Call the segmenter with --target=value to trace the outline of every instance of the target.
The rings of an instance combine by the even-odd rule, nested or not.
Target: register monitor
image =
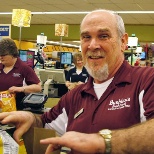
[[[35,51],[25,50],[19,50],[19,55],[20,59],[24,62],[29,66],[33,68],[34,68],[34,61]]]
[[[54,70],[50,69],[52,70],[45,70],[44,75],[45,77],[46,75],[47,80],[44,84],[43,93],[47,95],[48,97],[51,93],[52,97],[57,97],[61,95],[60,92],[63,91],[63,88],[61,87],[65,86],[66,88],[65,83],[65,76],[64,69],[52,69]]]
[[[63,64],[71,65],[72,63],[72,57],[73,59],[72,54],[71,52],[61,52],[60,57],[60,63]]]
[[[55,69],[51,70],[53,69],[47,70],[49,69],[45,70],[44,75],[45,78],[46,76],[47,80],[44,84],[43,93],[47,95],[47,96],[56,97],[60,97],[65,94],[68,90],[65,84],[66,79],[65,78],[65,70],[63,69]]]
[[[66,79],[65,78],[65,74],[64,69],[52,69],[54,70],[50,69],[52,70],[45,70],[45,74],[47,74],[44,76],[47,76],[47,79],[52,79],[53,84],[54,83],[58,83],[57,84],[59,83],[61,84],[65,83]]]

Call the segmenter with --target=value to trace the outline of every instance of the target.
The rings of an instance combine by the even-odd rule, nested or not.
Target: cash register
[[[46,102],[48,98],[49,97],[45,94],[41,93],[31,93],[25,97],[22,102],[25,107],[24,110],[33,112],[34,113],[42,113],[46,111],[44,107],[44,105]]]

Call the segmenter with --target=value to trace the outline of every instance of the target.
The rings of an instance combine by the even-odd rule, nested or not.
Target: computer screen
[[[19,55],[20,59],[24,62],[29,66],[33,68],[34,68],[34,61],[35,51],[25,50],[19,50]]]
[[[46,70],[45,71],[44,76],[48,77],[46,78],[48,79],[52,79],[53,81],[53,83],[59,83],[64,84],[66,80],[65,77],[65,73],[64,69],[55,69],[51,70],[53,69],[49,70],[48,69]]]
[[[70,52],[61,52],[60,59],[60,63],[62,64],[66,64],[71,65],[72,63],[72,53]]]
[[[43,98],[42,97],[41,95],[33,95],[35,94],[31,95],[31,97],[29,99],[32,101],[39,101]]]
[[[32,51],[28,50],[27,53],[27,62],[28,66],[32,67],[33,69],[34,67],[34,61],[35,51]]]
[[[140,56],[139,56],[141,60],[145,60],[146,58],[146,52],[144,51],[142,52],[141,52]]]
[[[27,50],[19,50],[19,56],[22,61],[27,62]]]
[[[64,69],[64,64],[62,64],[58,61],[56,61],[55,66],[56,69]]]

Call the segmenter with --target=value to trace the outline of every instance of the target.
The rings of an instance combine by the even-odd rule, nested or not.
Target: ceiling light
[[[31,12],[31,14],[54,14],[52,15],[59,14],[86,14],[91,12],[87,11],[83,11],[81,12]],[[154,11],[114,11],[120,14],[153,14],[154,12]],[[0,12],[0,15],[7,15],[12,14],[12,12]]]
[[[79,41],[73,41],[71,42],[78,43],[82,43]]]

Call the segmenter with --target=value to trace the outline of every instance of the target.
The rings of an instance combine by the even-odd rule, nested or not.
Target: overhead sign
[[[11,24],[0,24],[0,37],[7,37],[11,38]]]
[[[128,37],[128,46],[131,47],[137,47],[138,43],[138,38],[136,37]]]
[[[31,15],[31,11],[23,9],[13,9],[12,18],[12,25],[20,27],[30,27]]]
[[[63,36],[68,37],[68,25],[64,24],[55,24],[55,36]]]

